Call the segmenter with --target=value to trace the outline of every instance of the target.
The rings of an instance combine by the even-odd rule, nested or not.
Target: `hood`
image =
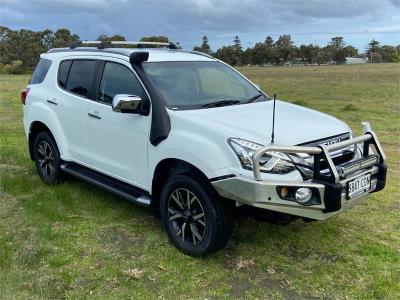
[[[271,140],[273,101],[264,101],[255,103],[194,110],[180,111],[176,113],[182,114],[190,119],[195,119],[213,130],[224,130],[229,137],[235,137],[262,144],[268,144]],[[307,108],[276,100],[275,125],[275,144],[280,145],[296,145],[344,133],[350,132],[349,127],[343,122],[331,116]]]

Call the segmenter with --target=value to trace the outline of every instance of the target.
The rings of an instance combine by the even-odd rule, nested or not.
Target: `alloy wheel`
[[[38,155],[37,159],[38,161],[39,167],[43,175],[47,177],[51,177],[54,173],[55,171],[54,162],[54,158],[52,149],[48,142],[44,140],[43,140],[39,143],[37,151]]]
[[[198,198],[190,191],[186,189],[180,188],[174,190],[170,195],[168,201],[168,218],[170,223],[171,223],[177,237],[181,238],[183,242],[187,242],[196,245],[202,241],[206,232],[206,222],[204,210]]]

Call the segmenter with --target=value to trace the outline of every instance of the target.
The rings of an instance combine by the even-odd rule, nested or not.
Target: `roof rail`
[[[157,46],[167,47],[170,49],[178,49],[177,45],[172,42],[160,42],[130,41],[75,41],[77,42],[72,42],[70,45],[70,49],[74,49],[78,47],[85,46],[94,45],[98,45],[97,48],[100,49],[111,48],[113,44],[114,45],[132,46],[136,46],[139,48],[145,48],[146,45],[150,45]]]
[[[209,58],[213,58],[214,60],[214,57],[206,53],[198,51],[190,51],[190,53],[199,55],[204,56]]]

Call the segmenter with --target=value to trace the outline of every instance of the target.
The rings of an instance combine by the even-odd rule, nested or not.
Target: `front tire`
[[[185,175],[173,175],[166,183],[161,194],[160,208],[162,221],[170,239],[178,249],[187,254],[193,256],[204,256],[220,249],[226,245],[230,237],[232,230],[232,224],[229,211],[223,204],[217,195],[206,182],[200,178],[196,178]]]
[[[61,172],[60,167],[62,162],[60,156],[56,143],[51,135],[47,132],[40,132],[36,137],[34,143],[34,159],[37,170],[40,177],[44,183],[51,185],[58,183],[61,179]]]

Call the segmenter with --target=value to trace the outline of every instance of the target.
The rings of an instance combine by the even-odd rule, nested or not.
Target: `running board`
[[[151,202],[150,196],[147,192],[128,184],[121,181],[88,168],[75,163],[65,163],[61,166],[61,170],[66,173],[76,177],[87,182],[95,185],[106,190],[122,197],[131,202],[138,204],[142,206],[150,206]]]

